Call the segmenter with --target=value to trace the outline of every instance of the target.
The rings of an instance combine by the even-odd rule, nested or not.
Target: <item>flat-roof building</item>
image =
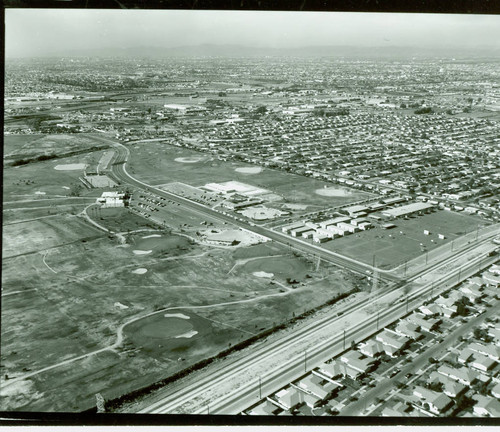
[[[413,214],[416,213],[425,211],[435,207],[432,204],[420,202],[418,202],[394,208],[385,210],[382,211],[382,214],[387,217],[395,218]]]

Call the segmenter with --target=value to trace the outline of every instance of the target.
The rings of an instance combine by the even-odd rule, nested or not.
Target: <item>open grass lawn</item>
[[[101,225],[115,232],[123,232],[148,229],[156,229],[156,226],[144,218],[128,210],[128,208],[122,207],[118,207],[116,208],[102,208],[93,213],[93,211],[89,209],[88,214],[97,222]]]
[[[235,170],[239,168],[255,166],[238,162],[226,161],[219,161],[212,154],[198,152],[161,143],[151,142],[149,143],[135,144],[131,146],[131,152],[130,173],[146,182],[154,185],[177,181],[197,187],[212,182],[223,182],[234,180],[269,190],[283,197],[285,202],[313,205],[324,207],[332,207],[358,201],[373,196],[368,193],[345,188],[349,193],[344,196],[321,196],[315,191],[334,186],[326,182],[267,168],[256,174],[241,173]],[[190,163],[175,161],[180,158],[196,161]]]
[[[103,236],[102,232],[88,224],[81,219],[74,216],[64,214],[53,218],[46,218],[4,226],[3,231],[2,254],[4,259],[22,254],[43,252],[50,248],[77,241],[88,237]]]
[[[91,153],[78,155],[41,162],[32,163],[15,167],[8,166],[4,166],[3,179],[3,183],[4,201],[9,201],[33,198],[32,199],[42,198],[50,196],[66,196],[71,192],[71,188],[75,185],[81,185],[81,196],[85,195],[100,196],[101,192],[94,190],[90,191],[84,188],[78,178],[83,176],[83,169],[65,171],[53,169],[58,165],[73,164],[83,163],[95,167],[98,163],[104,151],[97,151]],[[35,193],[44,191],[45,195]]]
[[[29,148],[32,144],[32,143],[37,141],[44,137],[44,135],[38,134],[31,135],[4,135],[4,157],[21,152],[25,148]]]
[[[323,247],[370,264],[373,264],[373,256],[376,255],[376,266],[383,268],[393,268],[424,253],[420,245],[421,243],[425,246],[425,250],[430,251],[458,237],[477,229],[478,224],[484,224],[484,222],[475,217],[448,211],[437,211],[430,214],[407,219],[394,219],[395,228],[387,230],[380,228],[372,229],[367,231],[349,235],[343,238],[335,239],[324,244]],[[445,240],[438,240],[438,234],[445,234]],[[431,235],[424,235],[424,230],[430,231]]]

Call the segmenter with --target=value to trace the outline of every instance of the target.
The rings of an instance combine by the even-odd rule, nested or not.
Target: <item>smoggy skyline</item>
[[[434,48],[500,48],[500,40],[497,36],[500,28],[500,16],[488,15],[395,14],[379,13],[305,12],[163,10],[6,9],[5,14],[5,49],[6,57],[48,56],[95,49],[119,49],[141,47],[169,48],[204,44],[225,45],[239,45],[260,48],[297,48],[309,46],[405,47]]]

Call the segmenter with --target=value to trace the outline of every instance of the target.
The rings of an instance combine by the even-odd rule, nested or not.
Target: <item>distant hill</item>
[[[480,58],[487,59],[500,58],[500,47],[490,48],[486,47],[474,48],[458,47],[440,48],[430,48],[396,46],[372,47],[346,46],[312,46],[292,48],[265,48],[231,45],[202,44],[204,45],[169,47],[152,47],[106,48],[83,50],[76,50],[65,52],[54,52],[44,57],[110,57],[133,58],[159,58],[182,57],[277,57],[329,57],[383,59],[443,57],[450,58]]]

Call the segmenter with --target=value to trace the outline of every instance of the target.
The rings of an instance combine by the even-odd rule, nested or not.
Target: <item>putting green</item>
[[[333,187],[329,187],[331,188],[326,188],[316,189],[315,192],[317,195],[329,197],[343,197],[352,195],[352,192],[346,189]]]
[[[163,339],[174,338],[189,332],[194,328],[188,320],[181,318],[167,317],[163,317],[163,319],[157,319],[143,326],[139,331],[140,334],[146,337]]]

